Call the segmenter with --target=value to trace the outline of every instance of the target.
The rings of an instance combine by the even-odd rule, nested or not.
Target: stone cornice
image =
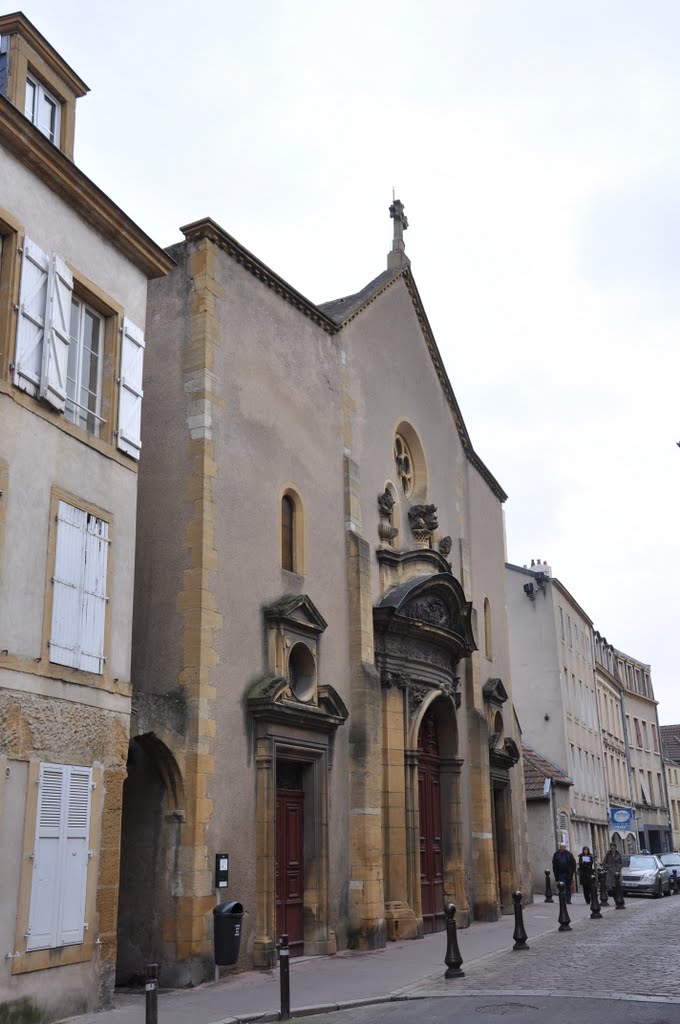
[[[175,265],[173,260],[147,235],[66,156],[34,127],[5,97],[0,96],[0,142],[23,164],[28,167],[52,190],[99,232],[149,278],[162,277]]]
[[[250,252],[211,218],[204,218],[180,228],[188,242],[196,242],[206,239],[218,246],[250,273],[327,333],[336,334],[340,327],[318,308]]]
[[[88,86],[64,60],[45,38],[26,17],[22,12],[15,12],[0,17],[0,35],[7,35],[20,34],[39,57],[63,79],[77,97],[83,96],[90,91]]]

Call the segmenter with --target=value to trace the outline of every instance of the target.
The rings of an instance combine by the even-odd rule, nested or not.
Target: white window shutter
[[[23,248],[18,323],[14,364],[14,384],[36,397],[39,389],[48,298],[49,256],[28,238],[24,238]]]
[[[118,430],[117,443],[119,448],[136,459],[140,458],[141,444],[141,418],[144,345],[144,335],[142,330],[131,322],[128,318],[124,318],[122,336],[120,384],[118,418]]]
[[[59,896],[62,854],[61,847],[62,825],[64,806],[64,780],[67,769],[63,765],[42,764],[40,770],[35,841],[34,847],[32,880],[27,941],[27,949],[51,948],[57,945],[59,910]]]
[[[90,818],[91,768],[71,767],[68,771],[64,817],[65,821],[61,883],[60,888],[61,893],[58,944],[63,945],[82,943],[84,935],[86,891],[87,887],[88,849]]]
[[[59,500],[57,518],[57,531],[52,603],[52,616],[50,640],[50,662],[76,668],[80,667],[81,649],[81,628],[85,535],[87,528],[87,513]]]
[[[72,275],[65,263],[58,255],[54,254],[50,258],[48,282],[48,293],[42,356],[42,367],[39,392],[41,397],[59,411],[64,411],[66,402],[68,354],[70,339],[71,300],[73,285]]]
[[[107,596],[106,590],[108,551],[108,523],[92,515],[88,515],[85,535],[83,585],[80,630],[80,655],[79,668],[101,674],[104,666],[104,642]]]

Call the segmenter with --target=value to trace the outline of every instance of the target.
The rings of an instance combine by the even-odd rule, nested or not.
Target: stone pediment
[[[520,758],[520,752],[518,747],[514,740],[508,737],[500,743],[501,738],[498,733],[494,733],[489,736],[490,760],[491,765],[497,768],[503,768],[508,769],[517,764]]]
[[[246,703],[253,717],[267,720],[284,722],[304,728],[325,732],[332,732],[348,718],[348,711],[342,699],[331,685],[318,685],[315,702],[305,702],[298,700],[293,693],[289,678],[278,676],[264,676],[254,681],[249,687],[246,693]]]
[[[508,699],[508,694],[501,679],[499,678],[489,678],[483,687],[482,693],[485,701],[500,708]]]
[[[476,649],[471,622],[472,605],[466,599],[461,585],[449,571],[414,579],[395,587],[384,596],[374,610],[374,622],[380,630],[401,628],[408,632],[408,626],[419,627],[421,632],[428,631],[440,634],[440,640],[455,649],[458,657],[466,656]]]
[[[278,601],[264,608],[265,620],[283,625],[294,626],[318,634],[322,633],[327,628],[327,623],[310,598],[306,595],[286,595]]]

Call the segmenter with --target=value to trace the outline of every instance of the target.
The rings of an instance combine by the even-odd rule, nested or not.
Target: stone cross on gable
[[[389,208],[390,215],[393,220],[393,240],[392,249],[388,256],[388,269],[399,267],[406,267],[410,266],[410,261],[405,252],[405,245],[403,237],[403,233],[408,227],[408,220],[405,214],[403,204],[400,200],[395,199]]]

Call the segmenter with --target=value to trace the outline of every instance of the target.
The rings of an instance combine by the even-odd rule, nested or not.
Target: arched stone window
[[[427,496],[427,468],[423,448],[416,432],[412,426],[406,421],[401,421],[396,427],[393,444],[393,453],[400,492],[408,500],[412,502],[424,501]]]
[[[298,494],[291,488],[287,488],[281,497],[280,512],[280,561],[283,569],[300,575],[304,574],[304,520],[302,503]]]
[[[491,609],[489,600],[485,597],[483,606],[484,612],[484,632],[485,654],[487,659],[491,660],[493,656],[492,639],[492,632]]]

